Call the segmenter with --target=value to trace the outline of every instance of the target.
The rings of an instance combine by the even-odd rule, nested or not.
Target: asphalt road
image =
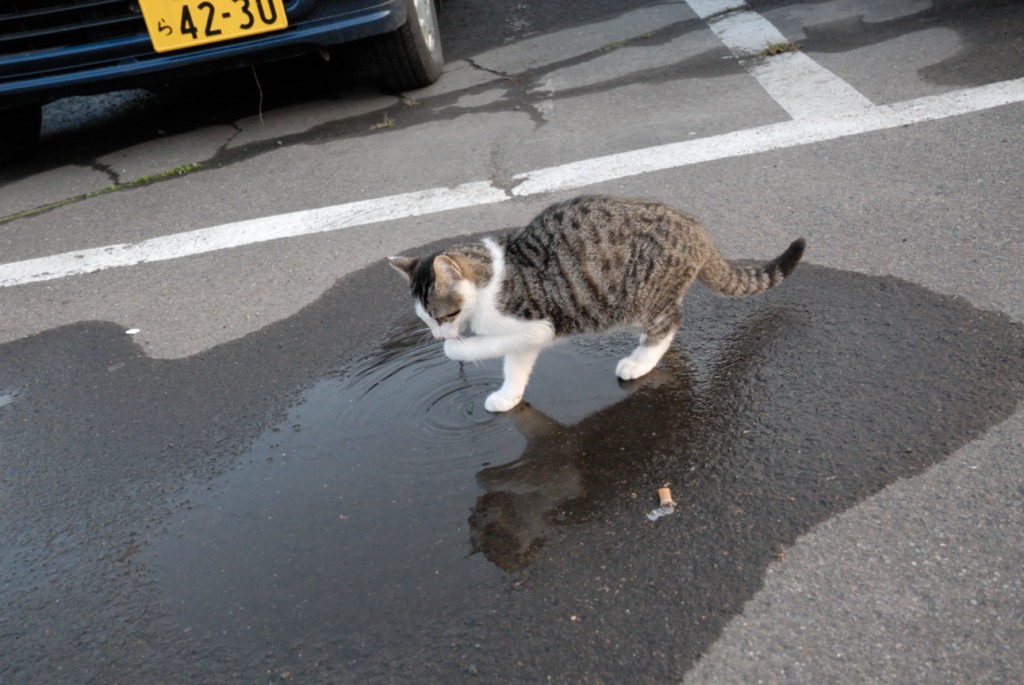
[[[345,69],[309,60],[143,92],[61,101],[46,108],[42,145],[33,159],[0,170],[0,683],[504,682],[611,683],[1020,682],[1024,677],[1024,465],[1023,201],[1024,6],[1014,2],[848,0],[738,3],[496,2],[451,0],[442,19],[449,68],[438,85],[400,98],[380,93],[357,48]],[[658,369],[636,383],[618,384],[612,369],[631,341],[620,336],[572,342],[544,353],[521,409],[499,417],[483,411],[483,398],[500,381],[500,366],[450,363],[417,327],[404,285],[383,259],[524,223],[549,203],[586,191],[658,198],[702,217],[726,256],[768,259],[801,234],[809,241],[806,261],[782,287],[758,299],[726,300],[695,287],[684,304],[684,329]],[[679,507],[652,523],[658,487],[669,483]],[[799,51],[757,55],[778,37],[798,43]]]

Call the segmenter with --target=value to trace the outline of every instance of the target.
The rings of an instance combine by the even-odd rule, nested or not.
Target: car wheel
[[[435,0],[406,0],[407,10],[407,20],[405,24],[393,32],[377,37],[374,44],[375,54],[385,86],[398,92],[420,88],[432,84],[440,77],[443,66],[443,54]]]
[[[33,148],[38,140],[41,123],[41,105],[29,105],[9,108],[0,108],[0,162],[5,162],[13,160],[25,154]]]

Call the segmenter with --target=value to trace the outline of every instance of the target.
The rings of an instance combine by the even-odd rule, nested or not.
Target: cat
[[[568,336],[627,328],[640,330],[639,345],[616,365],[616,376],[627,381],[646,375],[667,351],[682,321],[681,300],[694,279],[720,293],[734,297],[760,293],[779,284],[796,267],[805,249],[804,238],[797,239],[779,256],[761,267],[744,267],[727,264],[697,219],[660,202],[604,196],[584,196],[549,206],[528,224],[503,236],[455,246],[425,257],[389,256],[389,263],[409,280],[417,315],[426,323],[436,340],[444,340],[444,353],[460,363],[503,357],[504,384],[485,399],[486,411],[506,412],[520,403],[536,359],[543,348]],[[462,337],[467,330],[476,335]]]

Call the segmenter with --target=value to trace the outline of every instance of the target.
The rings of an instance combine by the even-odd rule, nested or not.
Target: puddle
[[[500,362],[459,365],[449,360],[410,316],[373,355],[320,379],[293,404],[284,420],[260,436],[231,471],[189,494],[187,506],[133,558],[151,572],[174,618],[192,643],[218,650],[204,658],[255,673],[265,665],[322,680],[343,670],[348,681],[387,682],[398,674],[417,682],[446,682],[489,665],[491,676],[515,667],[526,681],[581,667],[596,681],[613,664],[627,663],[650,679],[670,679],[686,671],[761,584],[765,571],[799,535],[897,480],[919,473],[1015,410],[1024,387],[1019,324],[906,283],[807,266],[782,288],[757,299],[725,300],[695,289],[686,299],[684,328],[658,368],[640,381],[623,385],[614,376],[615,362],[634,345],[631,335],[584,339],[549,349],[541,356],[521,407],[500,416],[483,411],[483,400],[500,384]],[[574,638],[576,646],[601,644],[601,659],[572,659],[545,651],[567,638],[567,622],[591,630]],[[669,485],[677,506],[671,516],[648,521],[662,485]],[[665,647],[664,658],[636,660],[651,644]]]
[[[214,634],[240,635],[266,627],[266,619],[273,616],[273,634],[302,635],[311,624],[319,633],[345,634],[387,612],[428,614],[459,601],[469,587],[501,581],[501,569],[521,569],[550,533],[552,514],[561,504],[584,495],[574,463],[572,424],[630,396],[640,386],[620,383],[614,376],[615,360],[630,350],[632,337],[577,341],[547,350],[538,364],[528,393],[535,403],[503,415],[484,411],[483,399],[501,383],[501,361],[460,365],[447,359],[416,319],[403,325],[379,353],[319,382],[303,393],[282,423],[263,434],[238,467],[189,499],[187,508],[164,537],[139,555],[155,568],[189,631],[196,625]],[[513,522],[505,521],[501,504],[508,496],[519,500]],[[540,461],[522,462],[524,451]]]
[[[640,523],[657,503],[656,488],[671,481],[681,493],[735,436],[724,429],[735,411],[736,386],[757,351],[769,347],[793,316],[772,307],[726,327],[704,325],[700,340],[686,341],[687,355],[672,349],[657,369],[640,381],[622,384],[614,375],[615,362],[632,349],[636,338],[629,334],[579,339],[546,350],[537,364],[523,405],[505,415],[485,412],[482,400],[501,383],[501,361],[461,365],[446,359],[418,320],[410,317],[376,354],[322,380],[304,392],[281,423],[263,434],[238,467],[189,498],[188,507],[163,537],[139,555],[156,573],[185,627],[237,643],[322,640],[324,634],[347,641],[398,640],[395,634],[452,611],[473,616],[475,594],[488,594],[505,585],[511,573],[522,572],[562,529],[622,513]],[[411,616],[407,629],[380,617]]]

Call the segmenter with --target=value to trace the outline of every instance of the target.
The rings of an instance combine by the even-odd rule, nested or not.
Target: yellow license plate
[[[250,35],[284,29],[288,25],[284,7],[285,0],[139,0],[140,5],[154,49],[159,53],[182,49],[194,46],[235,39]]]

